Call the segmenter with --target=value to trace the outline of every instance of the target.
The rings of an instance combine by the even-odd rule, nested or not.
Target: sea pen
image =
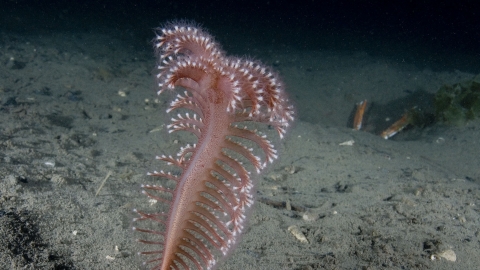
[[[178,91],[176,97],[170,104],[167,113],[174,111],[178,112],[168,126],[169,132],[186,131],[196,135],[197,143],[183,146],[175,157],[163,155],[156,158],[173,166],[175,172],[155,171],[148,174],[162,179],[155,185],[143,185],[143,191],[149,198],[166,205],[168,210],[151,213],[135,209],[139,216],[133,220],[139,226],[132,228],[143,235],[138,241],[147,245],[149,250],[138,252],[148,257],[144,263],[152,269],[213,269],[217,264],[217,260],[225,256],[237,242],[240,234],[243,230],[247,211],[253,204],[251,169],[258,173],[277,157],[277,152],[265,134],[252,126],[260,126],[274,128],[282,139],[289,125],[294,119],[294,110],[285,93],[283,84],[274,71],[257,61],[226,56],[210,34],[195,25],[181,23],[170,23],[158,29],[154,44],[158,61],[158,94],[168,91]]]

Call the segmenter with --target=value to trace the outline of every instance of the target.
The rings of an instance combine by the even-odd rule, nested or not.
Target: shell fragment
[[[295,225],[291,225],[293,226],[288,227],[288,231],[292,233],[297,239],[298,240],[303,243],[309,243],[307,239],[304,234],[300,231],[299,227]]]

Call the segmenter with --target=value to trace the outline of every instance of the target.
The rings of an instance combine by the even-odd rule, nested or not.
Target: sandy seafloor
[[[278,48],[257,48],[248,53],[276,68],[288,86],[287,90],[297,106],[298,119],[285,140],[278,144],[281,157],[257,179],[257,200],[244,236],[233,253],[218,269],[480,269],[480,177],[478,157],[480,152],[480,121],[472,121],[463,126],[451,126],[438,123],[423,129],[407,129],[388,141],[380,137],[377,132],[390,124],[412,106],[430,101],[411,98],[416,92],[430,98],[441,85],[471,79],[475,75],[461,69],[435,70],[385,58],[374,57],[363,51],[297,51]],[[155,209],[140,192],[140,183],[154,183],[145,173],[163,166],[153,158],[161,154],[175,154],[181,146],[191,141],[189,136],[166,133],[165,124],[169,118],[165,112],[172,95],[155,96],[153,52],[136,50],[112,35],[63,32],[40,36],[0,33],[0,269],[139,269],[138,248],[131,229],[132,208]],[[372,105],[363,131],[355,131],[348,125],[355,103],[367,98]],[[287,230],[292,225],[297,226],[309,242],[303,244]],[[456,254],[456,262],[438,256],[452,251]],[[103,178],[112,173],[96,197]],[[353,147],[338,144],[354,139]]]

